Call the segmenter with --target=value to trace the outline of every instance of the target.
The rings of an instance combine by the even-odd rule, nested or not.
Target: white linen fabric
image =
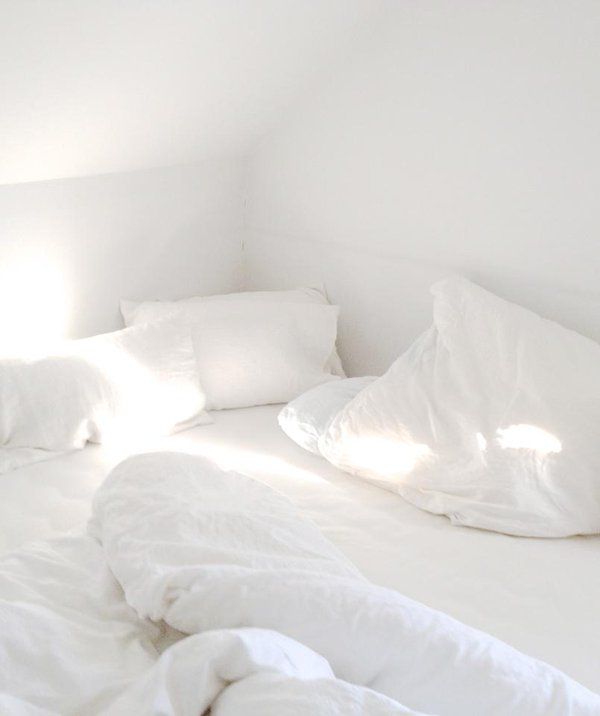
[[[434,285],[434,326],[400,357],[385,375],[364,390],[337,415],[319,445],[324,456],[338,467],[392,489],[420,508],[449,516],[453,523],[525,536],[557,537],[600,532],[600,345],[504,300],[461,278],[451,278]]]
[[[189,323],[191,327],[200,380],[207,395],[208,407],[212,409],[236,408],[289,401],[308,389],[333,378],[328,361],[335,344],[337,329],[338,307],[313,303],[282,303],[278,302],[201,300],[140,305],[135,313],[140,323],[157,320]]]
[[[15,706],[14,714],[127,714],[196,716],[210,707],[221,716],[240,714],[240,704],[248,705],[243,714],[359,714],[383,715],[403,713],[451,716],[480,713],[492,716],[586,716],[599,713],[600,698],[554,669],[525,656],[498,641],[392,591],[371,585],[286,498],[249,478],[222,471],[206,459],[175,453],[154,453],[131,458],[117,467],[96,495],[89,536],[72,537],[27,548],[0,560],[0,703]]]
[[[272,303],[312,303],[330,305],[324,287],[306,287],[297,289],[235,292],[226,294],[199,296],[172,301],[132,301],[123,299],[120,303],[121,312],[126,326],[133,325],[148,320],[148,316],[153,314],[160,315],[165,306],[172,304],[179,306],[188,303],[195,304],[199,302],[222,301]],[[327,367],[332,373],[341,377],[345,377],[343,366],[335,345],[328,361]]]
[[[376,692],[335,679],[328,662],[312,651],[276,632],[254,629],[212,631],[188,637],[169,649],[143,677],[139,679],[105,711],[105,716],[154,716],[158,713],[182,716],[196,716],[209,712],[213,716],[392,716],[396,714],[419,714]]]
[[[325,656],[337,677],[372,688],[415,709],[442,714],[487,713],[535,716],[541,714],[597,713],[600,699],[552,668],[527,657],[496,640],[391,591],[370,585],[310,521],[303,520],[289,501],[263,485],[235,473],[224,473],[213,464],[187,454],[149,454],[129,459],[115,469],[96,495],[91,530],[103,544],[108,565],[124,590],[128,602],[140,616],[163,621],[186,634],[242,626],[276,630]]]
[[[426,512],[363,479],[353,477],[298,446],[285,435],[276,422],[280,406],[261,406],[253,408],[215,412],[213,423],[135,446],[88,445],[85,449],[20,469],[0,480],[0,553],[19,548],[27,541],[55,538],[84,530],[89,517],[93,495],[110,470],[130,454],[149,450],[186,452],[209,457],[225,469],[242,472],[285,494],[372,582],[397,591],[498,638],[529,655],[551,664],[600,695],[598,656],[600,652],[600,571],[598,567],[600,536],[583,536],[554,540],[537,538],[519,539],[494,532],[453,526],[445,517]]]
[[[204,411],[205,397],[199,384],[189,327],[161,323],[141,326],[64,344],[55,355],[26,359],[0,359],[0,473],[66,451],[80,449],[88,442],[102,442],[163,435],[180,428],[211,421]]]
[[[303,448],[315,454],[320,454],[318,446],[319,439],[324,435],[332,420],[343,407],[362,390],[377,378],[370,376],[364,376],[329,382],[318,386],[304,393],[286,405],[280,412],[278,416],[278,423],[287,436]]]

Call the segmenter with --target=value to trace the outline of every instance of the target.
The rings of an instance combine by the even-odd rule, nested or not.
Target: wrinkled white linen
[[[115,469],[96,495],[90,536],[68,538],[26,549],[0,560],[0,703],[25,704],[16,714],[112,714],[199,714],[210,704],[216,714],[371,714],[424,713],[454,716],[479,713],[518,716],[574,716],[600,713],[600,698],[550,667],[525,656],[498,641],[389,590],[372,586],[285,498],[249,478],[222,471],[205,459],[176,453],[156,453],[130,458]]]
[[[302,645],[276,632],[257,629],[211,631],[185,638],[165,652],[151,669],[121,696],[106,712],[106,716],[153,715],[158,713],[191,716],[202,714],[210,707],[212,716],[283,716],[287,714],[309,716],[393,716],[397,714],[419,714],[378,693],[336,679],[326,660]]]
[[[236,300],[191,300],[177,302],[155,302],[141,304],[135,312],[136,324],[157,320],[188,323],[191,328],[199,378],[206,393],[208,406],[212,409],[227,409],[286,402],[295,398],[304,391],[334,378],[331,357],[335,346],[339,307],[311,302],[293,302],[289,303]]]
[[[434,285],[434,326],[394,363],[386,374],[366,388],[339,412],[318,445],[323,455],[336,466],[397,492],[416,506],[449,517],[453,523],[523,536],[553,537],[600,533],[600,345],[499,297],[463,279],[449,278]]]
[[[240,704],[253,699],[257,714],[338,714],[366,713],[384,716],[417,712],[405,710],[377,693],[335,680],[326,659],[279,633],[251,629],[221,630],[184,638],[174,632],[169,635],[148,620],[140,620],[124,601],[118,584],[107,569],[97,542],[89,537],[75,537],[33,547],[0,561],[0,713],[10,716],[57,716],[102,714],[106,716],[155,716],[161,714],[196,716],[213,704],[214,715],[253,714],[240,708]],[[160,656],[157,648],[176,639],[181,639]],[[229,695],[228,683],[235,682],[239,688]],[[355,710],[361,703],[367,710]]]
[[[115,440],[155,437],[167,434],[183,427],[211,422],[204,409],[206,400],[198,380],[193,347],[189,327],[157,322],[59,345],[54,354],[25,358],[0,359],[0,474],[21,466],[49,458],[59,453],[83,448],[86,442],[100,443]]]
[[[147,320],[149,316],[162,316],[164,311],[170,312],[169,306],[180,308],[186,304],[196,304],[200,302],[223,301],[258,303],[311,303],[328,305],[329,301],[324,286],[316,287],[317,286],[283,290],[269,290],[237,292],[193,297],[180,299],[176,301],[134,301],[122,299],[120,303],[121,312],[126,326],[136,325]],[[346,377],[341,361],[335,346],[327,364],[332,373],[341,377]]]
[[[91,716],[102,713],[127,686],[153,666],[157,657],[155,642],[160,637],[160,629],[150,622],[140,620],[123,599],[122,590],[108,569],[101,546],[92,537],[78,536],[58,539],[45,543],[35,543],[0,559],[0,704],[14,700],[15,706],[0,712],[16,716],[33,713],[35,708],[52,715],[66,716],[84,714]]]
[[[354,478],[292,443],[277,425],[278,405],[215,413],[213,425],[202,426],[133,448],[113,449],[99,444],[21,469],[0,478],[0,552],[17,549],[27,541],[58,538],[68,531],[82,531],[88,522],[94,493],[111,469],[131,454],[152,450],[180,451],[207,456],[226,469],[242,472],[284,493],[371,581],[400,592],[505,641],[525,653],[551,664],[600,694],[600,675],[597,656],[600,652],[600,572],[597,568],[600,536],[572,537],[559,540],[519,539],[493,532],[453,526],[446,518],[424,511],[363,479]]]
[[[117,467],[95,496],[92,530],[102,540],[109,566],[123,587],[128,601],[140,615],[163,620],[184,633],[243,626],[273,629],[299,641],[326,658],[338,678],[370,687],[413,708],[440,714],[476,713],[545,716],[598,712],[600,699],[549,666],[521,654],[502,643],[393,592],[368,584],[310,522],[303,521],[289,501],[262,485],[235,473],[224,473],[208,462],[184,454],[155,454],[132,458]]]
[[[278,415],[278,424],[288,437],[301,447],[315,454],[320,454],[318,445],[321,438],[326,432],[332,420],[346,404],[355,397],[358,393],[375,380],[373,376],[363,376],[328,382],[312,388],[284,406]]]

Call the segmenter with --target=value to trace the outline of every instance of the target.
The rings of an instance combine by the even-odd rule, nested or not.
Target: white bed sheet
[[[169,449],[207,455],[226,468],[238,470],[277,488],[293,499],[373,582],[392,588],[500,638],[528,654],[547,661],[600,694],[600,536],[551,540],[520,538],[452,526],[446,518],[423,512],[392,494],[338,471],[322,459],[297,447],[279,429],[276,418],[279,405],[214,413],[215,423],[181,433],[151,445],[115,448],[92,446],[83,451],[0,475],[0,550],[12,549],[31,539],[49,538],[81,529],[87,521],[93,493],[111,467],[128,454],[148,449]]]

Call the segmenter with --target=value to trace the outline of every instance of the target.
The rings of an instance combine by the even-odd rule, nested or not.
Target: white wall
[[[239,159],[224,159],[193,166],[13,185],[0,186],[0,348],[61,336],[77,337],[110,330],[121,326],[118,310],[118,298],[166,298],[236,289],[240,284],[240,236],[243,196],[243,165]]]
[[[341,351],[352,373],[382,371],[430,320],[429,283],[448,272],[459,271],[503,295],[600,339],[600,200],[600,7],[595,0],[411,0],[390,3],[388,16],[342,67],[332,67],[321,89],[296,112],[296,119],[263,142],[249,161],[249,189],[245,240],[247,284],[254,287],[275,287],[322,280],[343,310]]]
[[[0,9],[0,184],[92,175],[198,162],[210,155],[240,154],[272,126],[296,95],[310,85],[323,67],[347,45],[386,0],[125,0],[1,0]]]

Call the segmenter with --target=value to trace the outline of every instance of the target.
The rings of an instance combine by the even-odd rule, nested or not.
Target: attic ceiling
[[[208,156],[241,154],[279,122],[282,114],[346,52],[382,5],[378,0],[1,0],[0,5],[0,184],[5,184],[130,170],[194,162]]]

